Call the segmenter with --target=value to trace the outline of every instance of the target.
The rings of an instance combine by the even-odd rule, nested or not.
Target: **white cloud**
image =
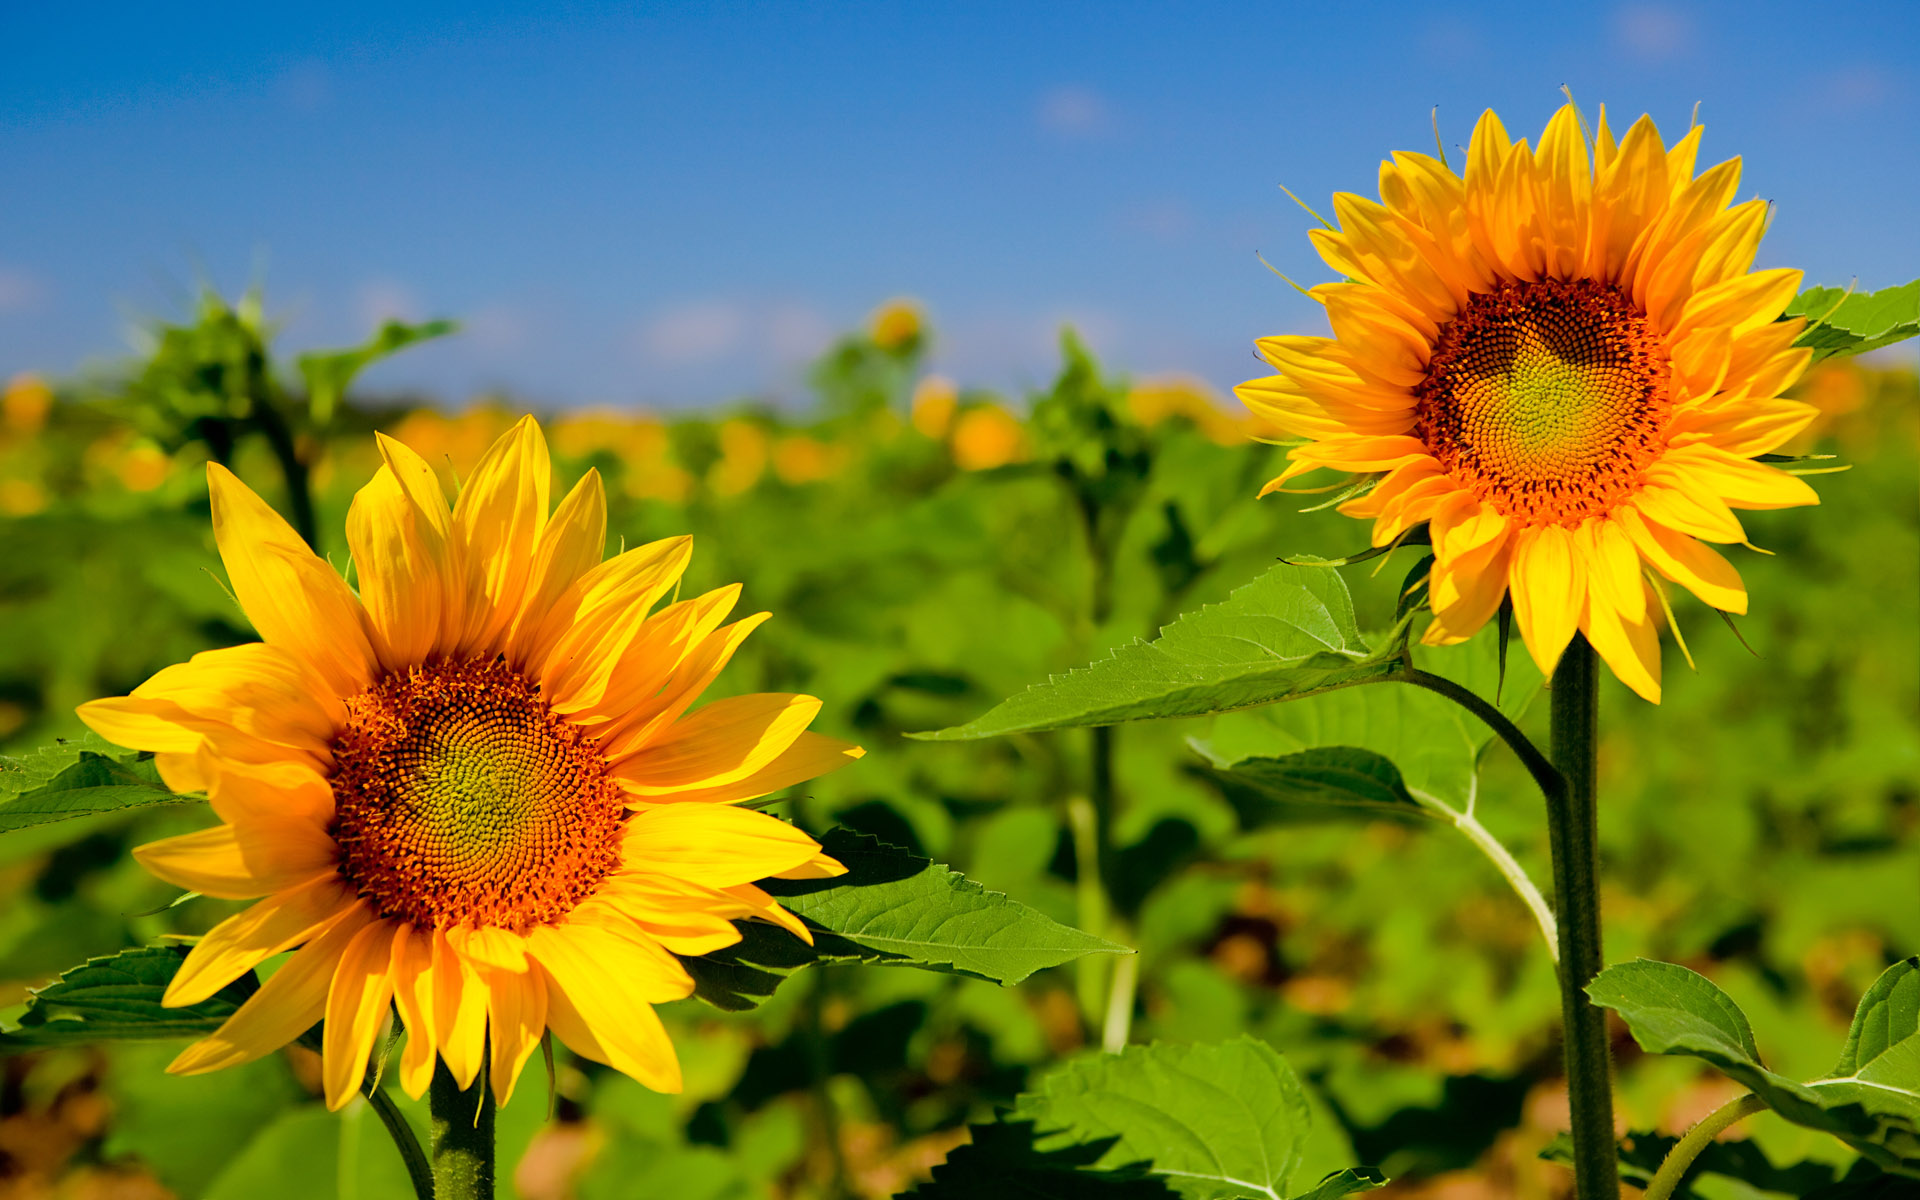
[[[0,314],[22,314],[37,311],[47,296],[47,289],[39,278],[27,272],[12,268],[0,267]]]
[[[818,310],[802,304],[789,303],[775,307],[767,317],[766,342],[773,355],[782,364],[802,363],[810,361],[825,351],[832,342],[837,331],[832,322]]]
[[[1078,85],[1064,85],[1051,89],[1041,97],[1037,117],[1043,130],[1065,138],[1090,138],[1109,132],[1112,124],[1111,112],[1106,100],[1093,89]]]
[[[416,322],[424,319],[422,306],[412,291],[404,285],[390,279],[376,279],[365,282],[357,289],[354,300],[354,313],[360,324],[370,329],[390,320]]]
[[[719,301],[706,301],[688,304],[663,312],[644,323],[639,332],[638,345],[646,356],[659,363],[681,365],[708,362],[728,353],[741,342],[747,324],[745,315],[737,305]]]
[[[1615,10],[1613,23],[1616,39],[1628,53],[1645,62],[1660,62],[1674,58],[1689,49],[1693,42],[1693,22],[1684,14],[1668,6],[1646,3],[1626,4]]]

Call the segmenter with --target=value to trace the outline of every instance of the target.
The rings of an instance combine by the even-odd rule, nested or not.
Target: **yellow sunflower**
[[[1549,121],[1537,150],[1511,140],[1490,110],[1474,129],[1464,178],[1425,154],[1397,153],[1380,168],[1381,203],[1343,193],[1333,203],[1339,226],[1311,233],[1321,257],[1346,279],[1310,290],[1327,310],[1334,337],[1276,336],[1259,341],[1261,356],[1281,373],[1237,388],[1248,407],[1308,442],[1290,451],[1288,468],[1265,491],[1318,467],[1375,477],[1371,489],[1340,506],[1345,514],[1372,519],[1376,547],[1428,522],[1434,559],[1427,644],[1457,643],[1480,629],[1509,595],[1522,637],[1541,670],[1550,672],[1578,629],[1622,680],[1652,702],[1660,699],[1659,615],[1666,602],[1650,571],[1730,614],[1746,611],[1746,593],[1736,569],[1703,542],[1744,543],[1747,537],[1734,511],[1818,503],[1803,480],[1751,459],[1779,448],[1812,420],[1814,408],[1782,397],[1811,359],[1793,344],[1804,323],[1776,320],[1801,284],[1798,270],[1750,270],[1768,218],[1764,200],[1732,205],[1741,172],[1738,158],[1695,175],[1698,126],[1668,150],[1650,118],[1642,116],[1617,143],[1602,111],[1590,145],[1571,103]]]
[[[416,1098],[429,1086],[437,1056],[465,1089],[490,1057],[492,1091],[503,1104],[544,1032],[660,1091],[679,1090],[678,1060],[652,1005],[688,996],[693,984],[677,958],[735,943],[733,918],[758,917],[810,935],[753,881],[841,874],[812,838],[771,816],[734,806],[846,765],[861,749],[805,730],[821,706],[807,695],[754,694],[691,706],[766,613],[723,624],[741,589],[736,585],[658,607],[688,564],[691,539],[667,538],[601,561],[606,536],[603,485],[592,471],[549,515],[549,453],[531,417],[495,442],[451,507],[431,467],[399,441],[379,439],[385,465],[353,501],[347,531],[360,594],[310,551],[273,509],[219,465],[209,467],[214,534],[235,595],[264,641],[200,654],[122,697],[85,704],[79,715],[109,741],[150,751],[170,787],[206,791],[222,825],[140,847],[136,856],[161,879],[216,898],[263,900],[217,926],[194,946],[165,995],[167,1005],[195,1004],[275,954],[295,952],[218,1031],[184,1051],[169,1070],[197,1074],[271,1053],[324,1017],[324,1088],[331,1108],[347,1103],[361,1082],[374,1041],[395,1007],[408,1035],[398,1078]]]

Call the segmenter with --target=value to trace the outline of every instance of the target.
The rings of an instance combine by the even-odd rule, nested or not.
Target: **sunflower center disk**
[[[583,729],[554,716],[530,684],[500,662],[433,663],[392,674],[348,702],[349,720],[334,743],[336,813],[331,831],[340,851],[340,873],[386,917],[413,922],[416,927],[497,926],[521,932],[571,912],[617,864],[625,803]]]
[[[1671,406],[1669,358],[1645,314],[1612,286],[1588,281],[1544,281],[1507,283],[1494,292],[1474,295],[1458,316],[1441,329],[1426,378],[1416,390],[1416,432],[1446,471],[1497,510],[1528,525],[1576,522],[1608,511],[1638,488],[1641,471],[1661,454]]]

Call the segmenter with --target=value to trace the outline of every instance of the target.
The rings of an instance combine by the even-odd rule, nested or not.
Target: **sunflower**
[[[502,1104],[544,1032],[662,1092],[679,1090],[678,1059],[652,1005],[688,996],[693,983],[678,959],[738,941],[734,918],[764,918],[810,941],[807,929],[753,881],[841,874],[813,839],[776,818],[735,805],[842,767],[862,750],[806,730],[821,702],[804,695],[754,694],[691,706],[766,613],[725,624],[738,585],[660,606],[689,562],[691,539],[666,538],[603,560],[606,518],[601,480],[591,471],[550,515],[548,448],[531,417],[495,442],[451,507],[431,467],[399,441],[379,438],[384,467],[356,496],[346,524],[359,595],[267,505],[221,466],[208,467],[214,534],[236,598],[264,640],[196,655],[123,696],[82,705],[80,717],[111,742],[155,752],[158,771],[175,790],[205,790],[222,825],[140,847],[136,856],[161,879],[215,898],[262,900],[216,926],[186,956],[163,1003],[193,1005],[276,954],[294,952],[218,1030],[181,1053],[169,1070],[197,1074],[267,1055],[324,1018],[323,1077],[329,1107],[346,1104],[362,1081],[374,1041],[396,1008],[407,1035],[398,1079],[415,1098],[427,1090],[438,1058],[464,1089],[486,1068]]]
[[[1746,591],[1734,566],[1705,543],[1746,543],[1736,510],[1815,504],[1818,496],[1800,479],[1752,459],[1780,447],[1808,424],[1816,410],[1781,395],[1805,370],[1811,351],[1793,347],[1804,323],[1777,320],[1802,281],[1798,270],[1750,270],[1769,214],[1761,199],[1731,206],[1741,174],[1738,158],[1695,175],[1699,126],[1669,150],[1647,116],[1616,142],[1602,111],[1590,143],[1571,103],[1548,122],[1537,151],[1510,138],[1491,110],[1476,125],[1462,179],[1440,158],[1398,152],[1380,168],[1380,203],[1347,193],[1334,197],[1338,225],[1311,233],[1321,257],[1346,279],[1310,289],[1327,310],[1333,337],[1279,336],[1259,341],[1261,357],[1280,372],[1236,389],[1248,407],[1304,441],[1263,495],[1305,472],[1326,467],[1367,477],[1340,511],[1373,521],[1372,544],[1383,547],[1425,522],[1432,546],[1430,645],[1466,640],[1511,598],[1513,615],[1534,661],[1549,673],[1578,630],[1621,679],[1651,702],[1660,699],[1659,624],[1670,580],[1727,614],[1746,612]]]

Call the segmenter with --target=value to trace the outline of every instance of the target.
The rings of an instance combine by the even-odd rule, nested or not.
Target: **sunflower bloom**
[[[1818,503],[1803,480],[1752,460],[1783,445],[1815,417],[1814,408],[1782,397],[1812,356],[1792,345],[1804,322],[1777,320],[1802,281],[1798,270],[1750,270],[1768,218],[1764,200],[1731,205],[1740,179],[1738,158],[1695,175],[1698,126],[1669,150],[1647,116],[1616,142],[1602,112],[1590,146],[1571,103],[1551,119],[1536,150],[1512,141],[1490,110],[1474,129],[1464,178],[1425,154],[1397,153],[1380,168],[1381,203],[1343,193],[1333,203],[1339,226],[1311,233],[1318,252],[1345,280],[1311,289],[1329,315],[1334,337],[1279,336],[1260,340],[1260,355],[1280,373],[1236,389],[1249,408],[1305,440],[1266,492],[1319,467],[1373,477],[1371,489],[1340,506],[1347,515],[1372,519],[1376,547],[1426,522],[1434,556],[1428,645],[1461,642],[1482,627],[1507,597],[1531,657],[1548,673],[1579,630],[1619,678],[1651,702],[1660,699],[1659,621],[1669,580],[1725,613],[1745,613],[1747,595],[1737,570],[1705,543],[1745,543],[1735,511]]]
[[[732,918],[764,918],[808,940],[808,931],[753,881],[841,874],[813,839],[773,817],[735,805],[844,766],[861,750],[806,730],[821,704],[809,696],[760,693],[691,706],[766,613],[724,624],[739,586],[654,607],[675,588],[692,550],[688,537],[652,542],[603,562],[606,502],[592,472],[550,513],[548,448],[530,417],[493,444],[451,507],[431,467],[399,441],[379,439],[385,465],[355,499],[347,521],[358,595],[264,502],[219,465],[209,467],[214,533],[235,594],[263,641],[195,655],[124,696],[83,705],[80,716],[109,741],[154,752],[160,774],[175,790],[205,790],[222,825],[140,847],[136,856],[161,879],[213,897],[260,901],[215,927],[187,955],[164,1000],[174,1006],[199,1002],[275,954],[294,952],[218,1031],[183,1051],[169,1070],[199,1074],[271,1053],[324,1018],[323,1077],[329,1107],[345,1105],[362,1081],[374,1041],[396,1008],[407,1035],[398,1079],[417,1098],[441,1061],[465,1089],[485,1066],[502,1104],[544,1032],[662,1092],[679,1090],[679,1063],[653,1006],[689,995],[693,983],[675,955],[709,952],[739,940]]]

